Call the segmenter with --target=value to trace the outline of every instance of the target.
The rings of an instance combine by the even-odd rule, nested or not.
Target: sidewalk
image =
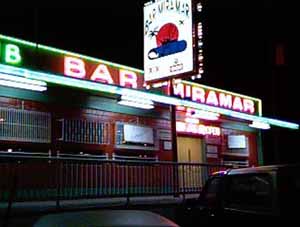
[[[60,210],[82,210],[86,209],[107,208],[113,208],[124,207],[128,206],[126,197],[122,197],[118,198],[112,198],[90,199],[68,200],[64,200],[60,201]],[[12,204],[12,214],[16,215],[20,214],[20,215],[36,213],[45,212],[53,212],[57,211],[56,205],[56,201],[44,201],[42,202],[16,202]],[[129,206],[135,206],[146,205],[152,206],[174,205],[182,203],[185,199],[181,196],[179,197],[169,196],[149,196],[145,197],[130,197]],[[0,213],[1,215],[5,214],[7,207],[7,203],[0,203]],[[197,198],[199,194],[192,194],[185,197],[187,198]]]

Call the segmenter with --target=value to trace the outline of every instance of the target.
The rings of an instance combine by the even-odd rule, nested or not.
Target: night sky
[[[281,2],[268,0],[252,1],[234,0],[220,1],[206,1],[203,14],[204,32],[205,73],[199,82],[205,84],[263,99],[263,112],[264,116],[300,123],[300,110],[298,101],[299,51],[298,21],[296,8],[286,1]],[[143,1],[109,1],[105,3],[101,2],[99,6],[75,8],[38,8],[14,9],[14,16],[11,15],[11,9],[1,10],[0,19],[0,33],[6,35],[24,39],[67,50],[142,69],[143,65]],[[300,161],[298,143],[300,136],[299,132],[276,128],[263,134],[266,163]],[[285,65],[276,65],[275,56],[275,50],[278,45],[283,46]]]

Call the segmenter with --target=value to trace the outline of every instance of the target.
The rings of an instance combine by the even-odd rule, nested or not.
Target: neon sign
[[[16,65],[20,64],[22,59],[20,53],[20,49],[17,45],[11,44],[7,44],[1,45],[1,42],[0,45],[0,50],[1,61],[2,61],[8,64]]]
[[[179,132],[186,133],[190,133],[199,135],[203,135],[220,136],[221,134],[221,129],[218,127],[212,126],[208,126],[201,124],[192,123],[177,121],[176,124],[176,131]]]
[[[85,62],[81,59],[73,57],[64,57],[64,75],[76,78],[82,79],[86,79],[101,83],[116,84],[124,87],[137,88],[138,86],[137,82],[138,78],[135,72],[127,70],[121,69],[117,70],[119,71],[119,78],[114,80],[108,66],[104,64],[97,64],[91,72],[90,75],[87,71],[86,68],[88,67]]]
[[[90,57],[74,53],[29,42],[4,36],[0,35],[0,63],[8,65],[13,65],[29,69],[51,73],[83,80],[90,80],[96,82],[121,86],[130,88],[143,89],[144,80],[142,71],[137,69],[113,63]]]
[[[195,102],[232,110],[245,113],[252,114],[256,114],[261,115],[261,100],[247,96],[230,92],[215,88],[206,86],[199,84],[186,81],[180,81],[174,85],[174,95],[180,97],[184,99],[189,99]]]

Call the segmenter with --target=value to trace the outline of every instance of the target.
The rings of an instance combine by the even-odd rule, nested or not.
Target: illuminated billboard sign
[[[192,0],[160,0],[150,4],[146,4],[144,8],[144,73],[146,82],[161,80],[177,75],[193,71],[194,70],[193,33],[192,8]]]
[[[101,83],[117,85],[124,87],[142,89],[144,84],[143,71],[117,64],[78,54],[41,45],[0,35],[0,63],[39,71],[51,73],[83,80],[88,80]]]
[[[191,82],[181,80],[174,84],[174,95],[183,99],[189,99],[195,102],[208,105],[236,111],[254,115],[262,116],[262,107],[261,100],[259,99],[243,95],[227,91]]]

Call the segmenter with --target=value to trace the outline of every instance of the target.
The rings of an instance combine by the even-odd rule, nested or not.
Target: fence
[[[228,168],[227,166],[193,163],[187,163],[165,162],[149,160],[119,160],[121,159],[111,160],[106,156],[80,156],[68,155],[57,157],[50,157],[46,155],[29,155],[2,153],[0,151],[0,201],[7,201],[13,199],[13,201],[26,201],[61,200],[91,198],[114,197],[123,197],[155,195],[176,195],[194,193],[199,193],[205,181],[210,173]]]

